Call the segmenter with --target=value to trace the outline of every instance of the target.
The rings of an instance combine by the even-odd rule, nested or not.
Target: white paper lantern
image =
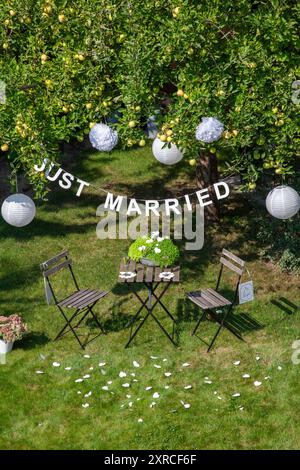
[[[172,165],[178,163],[183,157],[183,153],[175,144],[171,143],[162,142],[159,138],[155,138],[153,142],[152,149],[154,156],[160,163],[167,165]]]
[[[210,143],[218,140],[221,136],[224,130],[224,126],[218,119],[211,117],[203,117],[201,123],[197,126],[196,131],[196,140],[202,141],[206,143]]]
[[[278,186],[269,192],[266,199],[266,207],[268,211],[273,217],[284,220],[292,217],[299,211],[300,207],[300,198],[298,193],[292,188],[288,186]]]
[[[93,147],[100,151],[107,152],[111,151],[118,143],[118,136],[117,131],[112,129],[108,125],[101,123],[99,123],[94,125],[89,134],[90,141]]]
[[[36,208],[33,200],[24,194],[17,193],[10,196],[5,199],[2,205],[1,212],[3,219],[9,224],[16,227],[23,227],[29,224],[34,219],[36,212]]]

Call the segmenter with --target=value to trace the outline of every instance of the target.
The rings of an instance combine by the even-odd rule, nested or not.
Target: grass
[[[0,404],[0,449],[297,449],[300,444],[300,423],[295,418],[300,390],[299,367],[291,362],[293,342],[298,339],[300,322],[297,309],[300,299],[297,278],[283,274],[257,258],[258,248],[250,222],[253,214],[243,200],[229,201],[221,226],[207,228],[204,248],[197,252],[182,252],[182,283],[169,290],[164,301],[178,318],[177,334],[180,346],[175,350],[151,320],[147,322],[130,349],[124,349],[129,333],[126,323],[137,307],[134,298],[116,284],[119,260],[127,252],[129,240],[100,240],[96,238],[96,208],[103,200],[104,195],[91,188],[79,199],[70,191],[64,191],[53,183],[48,203],[39,204],[35,222],[23,229],[15,229],[0,221],[0,300],[1,314],[21,313],[27,321],[30,332],[22,342],[16,344],[5,365],[0,366],[1,399]],[[245,332],[246,342],[240,342],[226,331],[221,334],[213,351],[207,355],[205,344],[197,337],[191,337],[190,332],[199,314],[185,299],[184,292],[215,283],[218,267],[218,254],[224,245],[246,259],[255,284],[255,300],[236,309],[237,317],[249,326],[249,317],[257,322],[257,328]],[[192,171],[185,162],[175,167],[161,169],[152,158],[149,148],[125,152],[117,151],[110,155],[87,153],[77,156],[72,171],[78,176],[115,192],[141,197],[178,195],[193,187],[191,180]],[[99,337],[82,353],[71,335],[53,344],[51,340],[62,325],[58,311],[45,303],[39,263],[67,247],[70,251],[76,274],[82,286],[105,289],[113,291],[96,308],[109,334]],[[199,331],[199,336],[207,341],[216,329],[212,322],[204,322]],[[92,376],[81,383],[75,383],[76,379],[86,374]],[[159,317],[170,330],[170,323],[161,312]],[[108,391],[101,390],[107,381],[113,381]],[[125,370],[127,377],[120,380],[118,373]],[[132,384],[128,390],[120,385],[126,381]],[[184,409],[180,400],[191,405],[191,409]],[[55,360],[62,364],[57,369],[51,365]],[[153,392],[160,392],[160,398],[152,399]],[[253,385],[254,380],[262,381],[260,388]],[[133,367],[133,360],[140,362],[140,368]],[[88,334],[88,325],[82,329],[82,334]],[[242,378],[245,373],[251,374],[250,380]],[[89,409],[81,407],[84,402],[90,403]],[[163,375],[167,370],[173,374],[168,378]],[[238,367],[232,363],[237,360],[242,361]],[[185,385],[192,385],[192,389],[184,390]],[[161,365],[161,369],[154,368],[154,363]],[[148,385],[153,387],[151,391],[144,390]],[[99,367],[99,362],[106,362],[105,366]],[[205,383],[205,376],[213,383]],[[158,404],[150,408],[152,400]],[[91,390],[92,396],[84,397]],[[35,374],[42,369],[43,375]],[[187,361],[190,367],[182,366]],[[231,397],[238,392],[240,397]]]

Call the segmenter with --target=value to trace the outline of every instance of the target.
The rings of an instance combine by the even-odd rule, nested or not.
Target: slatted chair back
[[[56,304],[60,301],[59,300],[56,295],[54,291],[52,283],[49,278],[67,268],[71,275],[74,284],[77,290],[80,290],[74,274],[72,267],[72,260],[69,256],[68,250],[64,250],[64,251],[55,256],[40,264],[41,271],[49,286],[51,293]]]
[[[221,254],[220,261],[221,265],[216,288],[216,291],[218,291],[221,281],[222,276],[225,268],[229,269],[232,272],[237,275],[237,281],[235,289],[234,298],[233,303],[235,303],[237,297],[239,286],[245,267],[245,262],[240,258],[226,249],[223,249]]]

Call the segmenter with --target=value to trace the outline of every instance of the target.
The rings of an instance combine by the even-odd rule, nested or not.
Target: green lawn
[[[221,225],[207,228],[204,249],[198,252],[182,252],[182,283],[170,289],[165,301],[178,318],[176,331],[180,346],[175,349],[151,320],[147,322],[131,348],[124,350],[129,333],[126,324],[138,305],[116,282],[119,260],[127,251],[129,240],[97,240],[95,231],[97,222],[96,209],[103,200],[103,194],[91,189],[80,198],[52,183],[49,202],[39,204],[35,221],[28,228],[16,229],[0,221],[1,254],[0,263],[0,313],[6,315],[18,312],[23,315],[29,325],[29,334],[7,357],[7,364],[0,366],[0,449],[294,449],[300,446],[300,426],[297,414],[300,393],[299,366],[293,365],[291,359],[293,341],[299,338],[300,319],[296,307],[280,308],[277,304],[280,298],[296,305],[300,302],[298,278],[280,273],[277,269],[258,259],[255,235],[249,222],[254,215],[243,200],[229,202]],[[249,323],[249,318],[256,321],[257,328],[244,334],[246,342],[240,342],[226,331],[222,333],[213,351],[207,355],[205,344],[198,338],[189,335],[199,313],[185,300],[185,291],[208,285],[214,285],[218,269],[218,255],[223,245],[246,259],[255,284],[255,301],[236,308],[236,315]],[[53,344],[51,340],[62,324],[55,306],[46,306],[39,264],[64,248],[69,248],[81,287],[94,287],[113,291],[96,308],[109,334],[99,337],[82,352],[71,336]],[[118,192],[139,197],[178,195],[193,187],[191,180],[193,170],[185,162],[175,167],[161,169],[151,155],[150,148],[104,155],[93,153],[77,156],[72,171],[82,178]],[[217,326],[211,322],[204,322],[198,334],[208,341]],[[170,330],[171,324],[161,313],[161,319]],[[87,374],[91,376],[80,383],[74,381]],[[119,378],[119,371],[127,372],[127,378]],[[101,389],[111,380],[108,392]],[[254,381],[262,381],[262,386],[254,387]],[[124,382],[130,383],[130,388],[121,387]],[[61,367],[53,367],[53,361],[59,362]],[[192,405],[185,409],[180,401]],[[139,368],[133,367],[133,360],[140,364]],[[88,324],[81,332],[88,334]],[[249,374],[251,378],[243,379],[242,374]],[[172,372],[170,377],[165,377],[164,372]],[[85,403],[90,403],[88,409],[81,406]],[[156,391],[160,398],[151,397]],[[39,370],[45,374],[35,374]]]

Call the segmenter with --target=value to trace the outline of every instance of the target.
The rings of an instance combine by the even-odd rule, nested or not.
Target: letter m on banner
[[[119,212],[121,208],[123,197],[124,196],[117,196],[115,200],[114,199],[114,195],[108,192],[104,206],[105,209],[108,209],[112,211],[116,210],[115,211]]]

